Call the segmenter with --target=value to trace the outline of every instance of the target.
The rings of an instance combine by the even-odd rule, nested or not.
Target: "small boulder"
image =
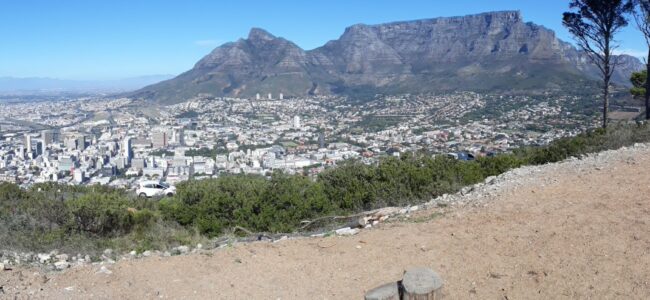
[[[58,261],[54,263],[55,268],[58,270],[63,270],[69,268],[70,264],[66,261]]]
[[[364,299],[367,300],[380,300],[399,299],[399,287],[397,282],[392,282],[381,286],[371,290],[367,292]]]
[[[360,232],[360,230],[356,228],[344,227],[346,228],[341,228],[336,230],[335,233],[340,236],[351,236],[356,234]]]
[[[45,263],[47,262],[51,259],[51,255],[49,254],[41,253],[37,255],[38,261],[41,263]]]
[[[100,274],[104,274],[108,275],[112,274],[112,270],[111,272],[106,266],[101,266],[98,272],[96,273]]]
[[[190,248],[188,246],[182,245],[183,246],[179,246],[175,248],[177,249],[179,253],[184,254],[186,254],[190,252]]]
[[[59,261],[67,261],[69,260],[69,256],[66,254],[58,254],[60,255],[56,255],[55,258]]]

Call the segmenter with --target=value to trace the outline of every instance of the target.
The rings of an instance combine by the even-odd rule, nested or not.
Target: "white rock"
[[[373,214],[373,216],[375,219],[383,216],[387,216],[394,215],[399,213],[401,209],[396,207],[387,207],[376,210]]]
[[[67,254],[58,254],[60,255],[56,255],[55,258],[59,261],[68,261],[69,257]]]
[[[2,271],[6,270],[7,267],[6,266],[4,263],[0,263],[0,271]]]
[[[196,247],[196,249],[200,249],[199,250],[203,248],[203,245],[200,243],[198,243]]]
[[[104,274],[108,275],[112,274],[112,270],[111,272],[106,266],[101,266],[101,267],[97,273],[100,274]]]
[[[142,254],[144,257],[148,257],[152,255],[151,251],[147,250],[146,252],[145,250]]]
[[[51,259],[51,255],[50,254],[46,254],[42,253],[37,255],[38,261],[41,263],[45,263]]]
[[[137,254],[138,253],[134,250],[130,252],[129,255],[132,256],[136,256]]]
[[[54,263],[55,268],[58,270],[63,270],[69,268],[70,264],[66,261],[58,261]]]
[[[288,236],[284,235],[286,236],[282,236],[280,239],[273,241],[274,243],[283,241],[288,239]]]
[[[335,231],[336,234],[340,236],[351,236],[356,234],[359,233],[360,230],[356,228],[353,229],[349,227],[344,227],[346,228],[341,228]]]
[[[187,246],[184,245],[180,246],[176,247],[176,248],[180,253],[185,254],[190,252],[190,248]]]

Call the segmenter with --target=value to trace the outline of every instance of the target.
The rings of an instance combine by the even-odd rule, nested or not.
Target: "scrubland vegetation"
[[[510,169],[526,165],[537,165],[560,161],[566,158],[650,141],[650,125],[625,125],[591,131],[572,138],[560,139],[544,147],[521,148],[511,153],[469,161],[458,161],[443,155],[434,156],[424,153],[404,154],[400,157],[385,157],[377,165],[366,165],[356,161],[349,161],[321,173],[315,180],[299,175],[289,175],[277,172],[268,178],[250,175],[230,175],[213,179],[188,181],[179,184],[177,196],[160,199],[139,199],[127,191],[100,186],[71,186],[48,183],[35,185],[26,190],[9,183],[0,183],[0,249],[25,251],[48,251],[56,248],[61,251],[90,253],[109,248],[125,251],[156,249],[167,249],[178,245],[201,242],[220,235],[232,233],[233,228],[241,227],[254,232],[285,233],[299,231],[302,221],[329,215],[343,215],[385,206],[402,206],[421,203],[443,194],[457,192],[463,187],[483,181],[486,177],[498,175]]]

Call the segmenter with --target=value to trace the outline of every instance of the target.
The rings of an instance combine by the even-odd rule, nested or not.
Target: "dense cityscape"
[[[168,106],[157,106],[124,98],[99,98],[86,97],[72,99],[5,103],[0,109],[0,180],[17,183],[25,187],[42,182],[55,182],[67,184],[96,184],[133,188],[142,180],[163,180],[170,183],[239,173],[269,175],[275,170],[312,176],[346,159],[358,159],[370,165],[379,157],[421,151],[435,155],[449,155],[462,160],[509,151],[522,146],[543,145],[557,138],[574,135],[596,125],[594,116],[577,109],[584,100],[579,96],[556,95],[526,96],[517,95],[509,96],[462,92],[440,95],[422,95],[376,96],[372,99],[360,102],[341,97],[286,98],[282,95],[260,94],[251,99],[198,97],[182,103]]]

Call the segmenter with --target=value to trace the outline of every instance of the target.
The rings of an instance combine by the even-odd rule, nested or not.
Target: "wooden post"
[[[439,300],[443,298],[442,291],[443,281],[439,275],[433,271],[427,268],[416,268],[405,271],[402,282],[403,290],[403,300]]]
[[[397,282],[393,282],[381,286],[367,292],[365,296],[365,300],[400,300],[399,291]]]

